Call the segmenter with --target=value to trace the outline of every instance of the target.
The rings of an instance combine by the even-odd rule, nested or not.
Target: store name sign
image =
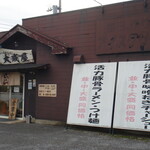
[[[33,56],[32,54],[32,50],[16,50],[6,49],[0,48],[0,64],[6,65],[11,64],[19,64],[30,63],[34,62]]]

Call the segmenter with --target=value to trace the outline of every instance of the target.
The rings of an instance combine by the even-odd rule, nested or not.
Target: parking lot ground
[[[131,136],[118,134],[112,135],[108,133],[94,130],[86,130],[88,129],[69,127],[67,130],[65,126],[43,125],[45,124],[29,124],[25,123],[7,124],[1,124],[0,122],[0,150],[150,150],[150,139],[147,137]]]

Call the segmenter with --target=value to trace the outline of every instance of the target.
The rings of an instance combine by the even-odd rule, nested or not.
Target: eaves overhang
[[[34,71],[47,70],[48,69],[50,65],[48,64],[14,64],[12,65],[0,65],[0,72],[11,72],[18,71],[23,72]]]
[[[16,25],[16,26],[4,34],[0,39],[0,44],[2,44],[7,40],[17,33],[18,32],[19,32],[43,44],[46,45],[52,49],[51,54],[67,54],[67,49],[68,49],[65,43],[55,40],[54,38],[48,37],[47,36],[42,34],[26,28],[27,27],[24,27],[20,25]]]

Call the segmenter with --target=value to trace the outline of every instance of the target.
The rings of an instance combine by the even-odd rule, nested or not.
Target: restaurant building
[[[113,87],[113,93],[116,93],[116,79],[118,75],[118,66],[119,62],[128,62],[137,61],[141,62],[150,60],[150,0],[138,0],[136,1],[131,1],[91,8],[37,17],[24,19],[22,25],[17,25],[9,31],[5,33],[0,33],[0,64],[0,116],[5,117],[9,115],[9,101],[14,98],[18,99],[17,106],[17,118],[23,118],[28,115],[30,115],[36,119],[60,121],[71,124],[88,125],[92,123],[98,124],[99,121],[88,120],[89,124],[78,121],[72,122],[71,117],[76,120],[72,115],[72,103],[78,109],[78,113],[83,112],[77,115],[77,119],[84,119],[84,112],[86,115],[86,110],[82,109],[79,112],[79,107],[85,107],[83,105],[77,106],[81,102],[73,103],[68,101],[75,94],[75,88],[81,87],[80,95],[83,88],[89,88],[85,83],[89,82],[89,78],[82,78],[81,82],[78,78],[74,77],[75,81],[71,78],[75,74],[77,77],[83,69],[87,73],[91,68],[87,66],[87,70],[83,67],[78,73],[74,65],[80,68],[80,65],[93,64],[99,66],[94,70],[103,70],[107,64],[116,63],[114,69]],[[94,110],[90,106],[90,113],[87,115],[97,118],[99,115],[100,109]],[[130,119],[126,121],[132,122],[134,118]],[[105,93],[109,94],[110,90],[106,90]],[[112,103],[112,111],[114,114],[114,108]],[[95,104],[93,107],[97,108],[99,106]],[[112,98],[114,101],[114,94],[112,94]],[[99,101],[95,101],[95,103],[102,103]],[[82,81],[84,81],[84,87],[82,85]],[[111,72],[109,71],[109,75],[111,76]],[[80,101],[77,97],[76,101]],[[113,67],[110,66],[109,70]],[[107,127],[105,125],[101,127]],[[110,120],[112,121],[112,116]]]

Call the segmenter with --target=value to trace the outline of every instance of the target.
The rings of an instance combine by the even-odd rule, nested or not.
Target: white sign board
[[[39,84],[38,89],[38,96],[41,97],[57,97],[57,84]]]
[[[107,127],[111,127],[112,110],[114,93],[114,89],[116,72],[116,63],[90,63],[88,64],[75,64],[74,67],[73,73],[71,90],[70,97],[69,107],[68,111],[67,124],[84,125],[88,126]]]
[[[0,64],[6,65],[11,64],[19,64],[30,63],[34,62],[33,56],[32,54],[32,50],[16,50],[6,49],[0,48]]]
[[[139,130],[150,131],[150,61],[137,61],[133,62],[120,62],[119,65],[118,75],[117,86],[116,101],[115,105],[114,124],[114,128],[130,129],[135,130]]]

